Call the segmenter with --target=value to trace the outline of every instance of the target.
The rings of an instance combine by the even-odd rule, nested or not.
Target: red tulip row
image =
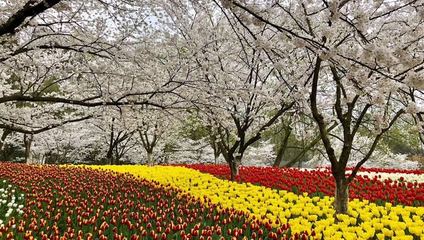
[[[6,164],[0,164],[0,179],[4,179],[16,186],[25,194],[25,204],[23,210],[23,214],[11,216],[0,230],[0,239],[97,239],[101,240],[115,239],[241,239],[245,236],[249,239],[288,239],[290,235],[290,228],[287,224],[276,229],[262,220],[251,218],[245,213],[231,209],[227,209],[220,211],[206,198],[202,201],[169,186],[163,186],[156,183],[143,180],[139,180],[128,174],[112,174],[108,172],[98,171],[81,168],[63,168],[55,166],[38,167],[19,164]],[[310,239],[306,234],[300,235],[296,234],[292,239]]]
[[[268,187],[291,191],[298,193],[306,192],[312,195],[323,195],[333,196],[335,191],[335,184],[330,170],[315,170],[307,171],[295,168],[252,167],[241,167],[239,176],[237,177],[237,181],[259,184]],[[366,176],[357,176],[351,184],[349,189],[351,198],[367,199],[373,202],[390,202],[394,204],[400,204],[414,206],[424,206],[424,183],[398,181],[394,181],[389,179],[383,180],[379,180],[377,176],[370,178]],[[224,165],[211,165],[193,164],[195,165],[184,165],[189,168],[196,169],[202,172],[211,174],[218,177],[229,179],[230,171],[228,167]]]

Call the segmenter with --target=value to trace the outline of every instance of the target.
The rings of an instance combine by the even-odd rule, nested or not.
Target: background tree
[[[302,163],[311,159],[313,155],[320,154],[319,150],[320,142],[320,138],[318,130],[314,125],[313,119],[309,116],[297,112],[296,114],[288,115],[282,118],[281,122],[277,124],[266,132],[266,138],[270,138],[272,143],[274,144],[274,149],[276,153],[276,156],[272,165],[275,167],[293,167],[296,163],[300,167]],[[330,133],[338,124],[334,124],[327,129]]]
[[[151,49],[157,44],[158,36],[154,33],[155,24],[149,24],[149,14],[144,5],[148,3],[121,1],[90,1],[76,2],[60,0],[29,1],[6,1],[0,5],[2,14],[0,28],[0,108],[2,113],[8,113],[0,116],[3,125],[17,124],[30,125],[35,118],[28,117],[25,119],[12,116],[12,112],[19,116],[29,116],[36,110],[29,107],[37,104],[46,116],[53,116],[51,120],[44,118],[42,129],[55,122],[58,109],[68,108],[60,111],[79,111],[84,115],[84,107],[118,106],[129,105],[151,105],[161,108],[174,103],[175,98],[156,100],[157,96],[170,93],[183,83],[170,80],[152,81],[154,71],[163,59],[169,57],[165,51],[152,53]],[[5,131],[3,137],[7,137],[9,131]],[[162,59],[158,59],[156,55],[162,55]],[[17,119],[22,121],[17,123]]]
[[[222,155],[231,168],[231,180],[238,174],[238,170],[246,149],[261,138],[261,133],[273,124],[289,109],[293,106],[294,102],[288,97],[293,90],[283,80],[281,74],[274,67],[258,38],[267,38],[261,30],[252,35],[244,31],[242,26],[222,12],[219,7],[212,2],[204,4],[198,4],[194,2],[187,2],[183,4],[165,3],[164,8],[171,21],[167,24],[182,36],[176,40],[186,54],[191,57],[192,65],[195,66],[191,79],[197,79],[190,85],[192,89],[191,94],[197,97],[190,99],[192,104],[199,110],[200,116],[206,126],[211,126],[211,130],[217,138],[216,142]],[[209,29],[206,33],[204,29]]]
[[[178,129],[183,118],[184,118],[178,110],[169,110],[165,111],[146,108],[137,109],[133,109],[132,115],[129,121],[132,126],[129,128],[135,129],[138,144],[144,151],[145,164],[152,165],[158,163],[160,157],[165,157],[163,151],[165,151],[166,145],[173,142],[173,140],[178,138]]]

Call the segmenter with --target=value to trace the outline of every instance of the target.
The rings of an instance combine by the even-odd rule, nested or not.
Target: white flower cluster
[[[4,226],[5,222],[7,222],[8,218],[14,213],[19,214],[19,215],[23,214],[23,207],[24,207],[21,203],[23,202],[24,198],[24,194],[20,194],[16,191],[15,187],[9,184],[7,184],[6,180],[3,180],[0,184],[0,227]]]
[[[372,179],[376,177],[381,181],[387,180],[389,179],[393,181],[399,181],[415,183],[414,182],[420,183],[424,183],[424,174],[411,173],[387,172],[379,172],[362,170],[357,173],[357,176],[366,176],[370,179]],[[328,168],[300,168],[300,170],[305,171],[312,171],[317,170],[324,171],[328,171]],[[349,174],[352,172],[348,169],[345,173]]]
[[[358,175],[365,176],[365,174],[369,178],[373,178],[377,176],[379,180],[383,180],[390,179],[394,181],[398,181],[402,178],[404,182],[414,182],[423,183],[424,181],[424,174],[403,173],[392,173],[374,172],[359,172]]]

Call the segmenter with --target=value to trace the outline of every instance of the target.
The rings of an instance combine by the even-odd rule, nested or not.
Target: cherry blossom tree
[[[169,143],[178,138],[179,128],[184,118],[184,111],[177,109],[171,109],[159,110],[154,108],[134,106],[130,106],[123,113],[122,119],[124,122],[125,128],[130,132],[134,134],[133,139],[134,137],[137,147],[142,149],[144,153],[136,156],[140,161],[148,164],[149,165],[153,165],[157,163],[166,144]]]
[[[107,150],[104,159],[104,163],[113,165],[121,163],[121,160],[128,150],[135,146],[135,143],[131,143],[133,139],[134,131],[129,131],[126,127],[122,125],[123,121],[117,117],[119,116],[106,117],[106,124],[95,124],[104,138],[106,144],[105,145]]]
[[[203,120],[203,124],[211,129],[221,152],[231,169],[231,179],[234,180],[237,175],[244,153],[249,146],[261,139],[262,132],[272,125],[294,105],[294,100],[290,97],[294,89],[292,85],[285,81],[285,75],[269,56],[267,47],[264,40],[272,37],[267,31],[258,27],[253,34],[245,31],[236,19],[229,17],[226,13],[221,11],[221,7],[213,2],[206,3],[186,2],[178,4],[165,2],[165,10],[171,20],[169,25],[180,37],[176,40],[190,58],[194,68],[191,79],[196,79],[190,86],[192,97],[189,99],[195,108],[199,110],[199,116]]]
[[[424,18],[423,1],[415,0],[393,1],[314,1],[304,2],[287,1],[283,2],[277,1],[261,3],[223,0],[217,3],[241,22],[248,30],[253,25],[260,25],[273,31],[284,43],[285,47],[290,46],[291,51],[303,57],[302,61],[285,64],[308,70],[300,80],[304,85],[309,96],[310,113],[313,117],[319,129],[320,137],[331,165],[336,185],[335,202],[334,206],[337,213],[346,213],[348,209],[348,186],[362,165],[368,160],[375,150],[382,137],[406,111],[399,102],[411,86],[418,89],[422,78],[423,52],[423,24]],[[373,137],[367,149],[360,149],[366,153],[357,163],[350,175],[346,175],[346,167],[351,158],[352,152],[360,150],[355,148],[359,133],[364,131]],[[328,127],[336,122],[341,130],[329,134]],[[334,147],[336,142],[342,142],[342,148],[338,152]],[[276,42],[268,41],[269,47],[279,49]]]
[[[46,163],[52,164],[57,163],[99,163],[104,158],[106,151],[106,145],[103,137],[93,123],[98,121],[98,118],[91,118],[86,120],[72,123],[65,124],[56,128],[34,135],[32,150],[34,162],[41,163],[41,164]]]
[[[153,79],[154,73],[163,70],[164,61],[170,62],[172,57],[166,48],[159,48],[164,51],[150,51],[159,45],[158,37],[154,31],[155,26],[145,6],[148,2],[112,1],[101,1],[93,0],[80,2],[61,0],[20,0],[0,2],[1,13],[0,20],[0,108],[2,113],[9,113],[0,117],[3,130],[2,143],[16,125],[24,125],[29,132],[50,128],[55,122],[55,117],[49,120],[45,118],[36,124],[32,124],[35,119],[34,111],[38,110],[48,116],[58,115],[57,111],[64,107],[73,112],[78,111],[82,114],[74,114],[78,119],[83,117],[85,107],[98,108],[102,106],[149,105],[162,108],[176,103],[175,97],[157,99],[157,97],[171,92],[183,84],[172,79]],[[17,116],[34,116],[25,119],[13,117],[13,113]],[[168,64],[175,68],[180,61],[173,61],[177,64]],[[26,140],[30,140],[31,136],[27,134]],[[172,74],[170,66],[167,73]],[[71,121],[64,118],[63,123]]]
[[[146,160],[147,164],[152,165],[156,163],[155,154],[157,157],[156,151],[163,150],[164,145],[168,142],[167,139],[170,138],[176,139],[175,133],[177,133],[177,125],[179,120],[175,120],[175,116],[165,115],[162,113],[152,113],[146,112],[143,120],[139,121],[137,130],[139,139],[144,150],[146,154]]]

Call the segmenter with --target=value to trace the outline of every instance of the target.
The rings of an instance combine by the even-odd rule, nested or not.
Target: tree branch
[[[64,125],[69,123],[73,123],[83,121],[94,117],[91,115],[80,118],[74,119],[64,121],[60,123],[48,125],[48,126],[34,130],[30,130],[14,126],[15,125],[0,124],[0,128],[14,132],[17,132],[25,134],[30,134],[32,135],[37,134],[56,128]]]
[[[19,101],[24,102],[38,102],[59,103],[63,103],[72,105],[76,105],[88,107],[107,106],[114,106],[137,105],[148,105],[157,107],[163,109],[166,107],[160,104],[149,102],[148,100],[138,101],[103,101],[89,102],[90,99],[94,99],[92,97],[85,99],[71,99],[59,97],[55,97],[33,96],[27,96],[15,94],[10,96],[0,97],[0,104],[2,103]],[[96,97],[97,98],[100,96]]]
[[[310,101],[311,109],[313,117],[317,123],[320,133],[321,138],[327,153],[330,161],[332,165],[332,167],[336,167],[337,163],[337,157],[336,157],[334,149],[332,148],[330,140],[328,136],[328,132],[326,128],[326,125],[324,121],[324,117],[320,114],[318,109],[317,106],[317,99],[318,85],[319,75],[321,63],[322,60],[318,57],[317,57],[314,70],[313,72],[312,85],[312,90],[310,96]]]
[[[39,4],[34,4],[38,1],[33,0],[29,0],[23,7],[23,8],[18,11],[11,16],[6,22],[0,25],[0,36],[7,34],[13,34],[15,33],[17,28],[22,25],[26,18],[31,17],[33,17],[43,12],[52,7],[61,1],[62,0],[44,0],[38,3]]]
[[[360,168],[371,156],[375,150],[381,138],[393,125],[400,116],[405,112],[404,109],[400,109],[395,115],[386,128],[382,129],[380,133],[376,136],[372,145],[370,149],[364,158],[359,162],[357,164],[348,178],[347,181],[350,182],[353,180]]]

